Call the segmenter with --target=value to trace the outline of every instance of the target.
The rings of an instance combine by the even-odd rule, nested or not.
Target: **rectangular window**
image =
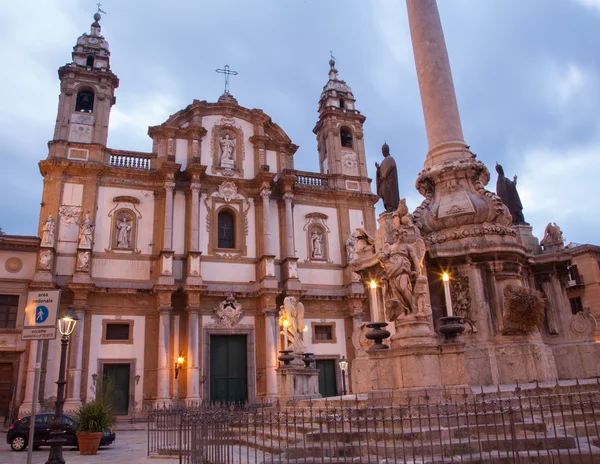
[[[573,315],[583,311],[583,307],[581,297],[574,297],[569,299]]]
[[[316,325],[315,328],[315,340],[318,341],[332,341],[333,339],[333,327],[330,325]]]
[[[133,326],[134,322],[133,320],[113,319],[104,319],[102,322],[102,333],[101,344],[110,344],[114,343],[129,344],[133,344]]]
[[[15,295],[0,295],[0,329],[12,329],[16,328],[16,322],[18,309],[19,297]]]

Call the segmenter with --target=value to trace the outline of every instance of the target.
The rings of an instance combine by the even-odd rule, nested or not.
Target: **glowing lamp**
[[[71,306],[69,306],[67,312],[63,316],[59,318],[58,323],[60,333],[64,336],[70,336],[73,332],[78,320],[79,320],[78,316],[73,311]]]
[[[377,283],[373,280],[371,280],[369,286],[372,289],[376,289],[377,287]]]

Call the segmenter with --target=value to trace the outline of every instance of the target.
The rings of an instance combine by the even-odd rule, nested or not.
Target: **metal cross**
[[[106,12],[101,9],[101,3],[97,3],[98,11],[98,13],[108,14]]]
[[[216,73],[221,73],[225,75],[225,93],[229,93],[229,76],[232,75],[238,75],[238,73],[239,72],[230,70],[230,69],[229,65],[225,65],[224,69],[216,69]]]
[[[330,50],[330,59],[335,61],[337,59],[333,56],[332,51],[332,50]]]

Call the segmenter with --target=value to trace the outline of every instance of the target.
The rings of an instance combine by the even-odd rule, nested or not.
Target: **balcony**
[[[152,161],[155,157],[155,155],[150,153],[118,152],[114,152],[110,154],[110,159],[109,163],[111,167],[125,168],[139,170],[152,170]]]
[[[296,184],[302,186],[314,188],[327,188],[329,187],[327,175],[320,174],[300,171],[295,171],[297,178]]]

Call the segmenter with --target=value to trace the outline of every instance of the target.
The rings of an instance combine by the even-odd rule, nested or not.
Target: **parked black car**
[[[9,428],[7,434],[7,441],[13,451],[22,451],[27,448],[29,440],[30,416],[24,416],[12,424]],[[36,415],[35,420],[34,449],[47,445],[47,441],[50,439],[51,425],[54,417],[54,413],[41,413]],[[77,447],[78,443],[75,428],[75,419],[65,415],[62,419],[63,429],[65,433],[64,438],[67,440],[64,446],[72,446]],[[109,445],[113,443],[115,439],[115,432],[111,429],[106,429],[101,440],[100,446]]]

